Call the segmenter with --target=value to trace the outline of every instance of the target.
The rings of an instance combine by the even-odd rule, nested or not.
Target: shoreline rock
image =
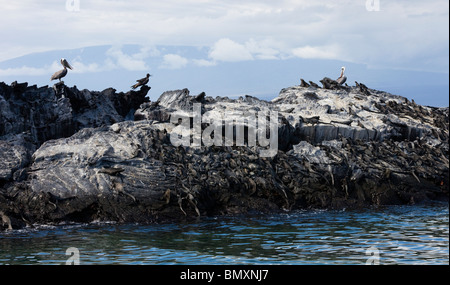
[[[420,106],[402,97],[364,87],[342,87],[337,90],[296,86],[282,89],[278,97],[269,102],[247,95],[238,99],[212,98],[203,93],[191,97],[188,89],[167,91],[155,102],[149,102],[145,96],[150,88],[145,86],[136,92],[117,93],[111,88],[98,93],[57,84],[55,89],[17,84],[10,86],[0,82],[0,212],[12,222],[2,228],[17,228],[27,224],[46,223],[108,221],[145,223],[175,221],[201,216],[242,214],[255,211],[265,213],[317,208],[326,209],[356,208],[396,204],[412,204],[436,200],[447,201],[449,196],[448,124],[449,109]],[[278,149],[274,157],[260,157],[259,146],[173,146],[170,134],[180,131],[170,119],[177,111],[191,117],[194,103],[201,103],[200,115],[214,117],[226,111],[225,123],[264,110],[278,113]],[[201,123],[200,130],[204,131],[211,124]],[[237,124],[232,130],[236,134]]]

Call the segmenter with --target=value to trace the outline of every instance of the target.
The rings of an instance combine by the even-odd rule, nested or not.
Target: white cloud
[[[14,1],[0,0],[0,27],[9,27],[0,30],[0,38],[8,40],[0,42],[0,61],[36,52],[101,45],[113,45],[136,44],[145,46],[152,45],[186,45],[211,47],[209,59],[192,62],[198,65],[212,65],[222,61],[236,61],[256,59],[275,59],[293,55],[309,58],[336,58],[336,51],[327,47],[337,48],[339,57],[343,56],[350,61],[388,67],[435,70],[437,61],[439,71],[448,71],[448,63],[443,65],[437,59],[448,59],[449,36],[448,19],[449,2],[445,0],[380,1],[380,12],[370,12],[366,10],[365,0],[354,1],[348,0],[337,3],[327,0],[308,1],[304,0],[257,1],[251,0],[174,0],[158,1],[116,0],[80,1],[80,12],[66,11],[65,1]],[[109,63],[128,70],[147,70],[144,60],[151,51],[128,55],[116,49],[111,51]]]
[[[74,69],[70,72],[77,73],[87,73],[100,72],[105,70],[109,70],[112,69],[108,66],[102,66],[97,63],[92,63],[86,64],[78,60],[76,60],[69,64],[71,64],[73,68]]]
[[[307,59],[334,59],[345,60],[345,59],[339,51],[340,51],[340,47],[338,45],[322,46],[318,46],[314,47],[307,45],[308,46],[300,47],[296,48],[292,50],[292,54],[297,57]]]
[[[198,66],[205,67],[213,66],[217,65],[217,62],[216,62],[212,60],[199,59],[195,59],[193,60],[192,60],[194,64]]]
[[[167,54],[163,56],[163,62],[160,67],[160,68],[167,69],[180,69],[186,67],[186,66],[188,63],[188,59],[176,54]]]
[[[281,45],[269,40],[257,41],[251,38],[243,44],[234,41],[228,38],[224,38],[215,42],[210,49],[208,56],[209,59],[194,59],[193,62],[198,66],[214,66],[218,64],[218,62],[233,62],[253,60],[257,59],[264,60],[272,59],[271,60],[283,58],[287,56],[281,51],[282,49]]]
[[[47,65],[43,67],[33,67],[27,66],[25,65],[20,67],[14,68],[9,68],[1,69],[0,67],[0,76],[24,76],[22,75],[31,76],[39,76],[48,75],[50,79],[51,74],[63,68],[62,67],[57,61],[54,61],[51,65]]]
[[[118,68],[123,68],[130,71],[143,71],[149,69],[146,64],[144,60],[147,56],[147,53],[142,51],[138,53],[131,55],[126,54],[122,52],[121,48],[116,46],[112,46],[105,54],[112,60],[108,62],[111,68],[114,64]]]
[[[0,76],[19,76],[23,75],[38,76],[49,74],[50,70],[47,68],[39,68],[24,66],[16,68],[12,68],[0,69]]]
[[[245,43],[245,46],[248,51],[252,54],[253,54],[256,59],[264,59],[262,60],[271,59],[280,59],[281,54],[281,50],[279,45],[278,44],[271,41],[266,40],[264,41],[257,41],[253,39],[251,39]]]
[[[253,56],[252,55],[245,46],[235,42],[228,38],[224,38],[219,40],[213,45],[209,54],[209,57],[214,61],[234,62],[238,61],[253,60]]]
[[[139,51],[133,54],[128,54],[123,52],[121,46],[114,46],[105,51],[105,58],[101,59],[97,62],[85,62],[80,55],[73,58],[67,58],[73,68],[70,72],[81,74],[116,70],[123,69],[130,71],[142,71],[151,69],[147,65],[145,59],[151,56],[155,56],[159,55],[159,51],[155,48],[151,47],[141,47]],[[59,61],[53,61],[51,65],[46,65],[42,67],[29,66],[25,65],[19,67],[11,68],[11,67],[0,69],[0,76],[39,76],[51,74],[63,68],[62,67]]]

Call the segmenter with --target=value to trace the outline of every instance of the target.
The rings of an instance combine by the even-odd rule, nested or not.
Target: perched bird
[[[301,78],[300,80],[301,82],[300,86],[303,87],[310,87],[310,84],[309,84],[304,81],[305,80]]]
[[[116,176],[125,170],[122,168],[117,168],[111,167],[109,168],[104,168],[98,171],[98,173],[104,173],[112,176]]]
[[[357,83],[359,82],[355,81],[357,89],[358,87],[359,89],[359,91],[364,94],[367,95],[371,95],[371,94],[367,86],[362,83]]]
[[[324,89],[332,89],[332,87],[337,87],[336,84],[337,82],[327,77],[325,77],[320,81],[322,84]]]
[[[336,81],[341,85],[345,83],[347,79],[348,78],[344,75],[345,67],[342,67],[341,69],[341,73],[339,78]]]
[[[132,86],[130,87],[133,89],[135,89],[140,86],[147,84],[149,81],[149,77],[152,75],[148,74],[147,73],[146,77],[145,77],[141,79],[135,80],[138,82]]]
[[[320,122],[320,116],[314,116],[310,118],[305,118],[301,116],[299,116],[299,121],[303,123],[309,124],[313,124],[314,125]]]
[[[311,81],[309,81],[309,82],[311,86],[316,88],[320,88],[321,87],[317,84]]]
[[[195,100],[198,102],[203,102],[205,98],[206,94],[205,92],[201,92],[200,94],[195,97]]]
[[[60,61],[64,69],[60,70],[56,72],[51,76],[51,80],[53,80],[58,79],[61,83],[61,78],[65,77],[68,71],[67,72],[67,68],[71,69],[71,70],[73,69],[71,65],[69,64],[65,58],[62,58]]]

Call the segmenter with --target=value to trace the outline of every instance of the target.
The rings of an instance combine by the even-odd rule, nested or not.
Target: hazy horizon
[[[5,28],[0,30],[0,79],[8,84],[14,81],[27,82],[41,86],[51,85],[50,76],[62,67],[58,60],[64,56],[74,67],[63,80],[69,86],[100,91],[110,87],[125,93],[136,80],[151,73],[149,98],[156,100],[164,91],[187,88],[194,94],[204,92],[209,96],[241,96],[246,94],[262,98],[275,98],[282,88],[298,85],[301,78],[318,83],[324,76],[336,79],[339,75],[341,66],[346,66],[347,83],[352,86],[358,81],[371,88],[414,99],[416,103],[441,107],[449,107],[449,2],[444,0],[420,1],[408,1],[350,0],[337,3],[325,0],[314,1],[292,0],[269,1],[263,0],[226,1],[212,0],[188,0],[147,1],[101,0],[97,1],[73,0],[60,1],[52,0],[36,2],[29,0],[14,2],[0,0],[0,25]]]

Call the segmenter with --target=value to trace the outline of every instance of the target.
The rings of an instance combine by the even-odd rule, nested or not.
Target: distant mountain
[[[67,50],[58,50],[32,54],[0,62],[0,82],[10,83],[14,81],[27,82],[41,86],[55,84],[49,80],[52,73],[60,69],[59,59],[65,57],[75,68],[63,79],[68,86],[76,86],[81,89],[102,90],[111,87],[124,92],[128,91],[137,79],[144,77],[147,72],[152,74],[149,84],[152,88],[149,93],[150,99],[155,100],[165,91],[177,89],[188,88],[194,93],[206,92],[208,96],[221,96],[236,97],[247,94],[265,99],[275,98],[284,86],[292,86],[300,83],[300,78],[318,83],[323,77],[338,78],[341,66],[346,66],[347,83],[354,86],[354,81],[365,83],[369,87],[408,97],[421,104],[441,107],[449,105],[449,87],[448,74],[414,71],[370,69],[366,65],[332,60],[301,59],[292,57],[284,59],[257,59],[241,61],[214,61],[210,56],[210,48],[187,46],[165,46],[145,47],[137,45],[117,46],[98,46]]]

